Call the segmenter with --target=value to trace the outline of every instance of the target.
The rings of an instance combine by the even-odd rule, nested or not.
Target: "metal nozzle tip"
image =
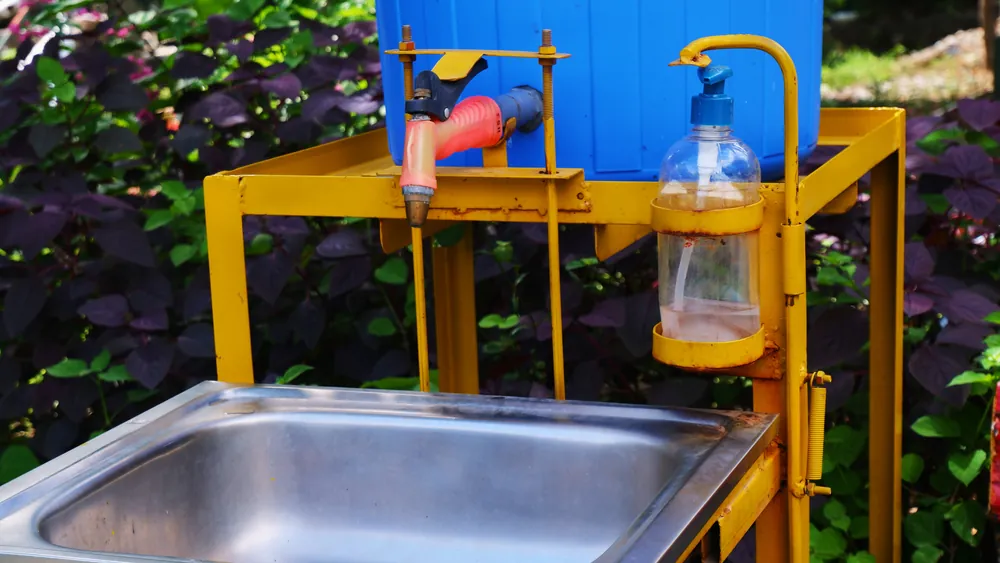
[[[411,227],[421,227],[426,220],[433,191],[430,187],[408,185],[403,187],[403,192],[406,216]]]
[[[429,207],[429,203],[427,202],[410,200],[405,202],[406,217],[411,227],[421,227],[426,220]]]

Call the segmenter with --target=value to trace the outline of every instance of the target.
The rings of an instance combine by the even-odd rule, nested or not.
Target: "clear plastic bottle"
[[[665,234],[658,234],[659,262],[659,302],[663,335],[676,340],[705,342],[718,342],[738,340],[752,335],[760,329],[758,253],[758,234],[754,233],[716,237],[689,237]],[[657,201],[660,206],[683,210],[707,210],[745,206],[760,200],[760,165],[752,150],[732,134],[733,99],[724,93],[724,81],[733,75],[731,69],[717,64],[697,70],[705,91],[692,98],[692,133],[672,146],[662,161],[660,175],[661,188]]]

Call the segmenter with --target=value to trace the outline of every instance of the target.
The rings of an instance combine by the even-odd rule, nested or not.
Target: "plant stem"
[[[111,424],[111,417],[110,417],[103,389],[100,380],[95,377],[91,378],[97,386],[101,405],[102,412],[105,424],[105,431]]]

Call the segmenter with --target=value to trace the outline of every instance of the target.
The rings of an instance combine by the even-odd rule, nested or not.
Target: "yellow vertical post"
[[[206,233],[209,252],[209,267],[218,380],[226,383],[253,384],[254,380],[248,307],[245,256],[240,198],[240,181],[237,177],[219,176],[210,176],[205,179],[204,194],[206,217]]]
[[[475,307],[474,268],[474,249],[470,225],[462,225],[463,234],[455,245],[433,249],[433,264],[437,349],[437,361],[439,372],[439,389],[444,392],[471,394],[479,394],[478,341],[475,327],[477,322]],[[497,147],[483,149],[483,167],[507,167],[505,144]]]
[[[783,192],[764,190],[761,195],[765,200],[765,219],[758,237],[760,264],[760,292],[761,319],[766,329],[767,339],[777,343],[785,341],[784,311],[784,290],[782,282],[784,263],[780,225],[785,217]],[[791,493],[786,485],[774,497],[758,518],[755,528],[756,544],[756,561],[760,563],[787,563],[789,559],[789,509]],[[754,412],[784,414],[787,402],[785,381],[778,379],[753,379],[753,408]],[[788,422],[784,416],[778,416],[778,439],[784,442],[787,436]],[[776,358],[772,364],[774,370],[783,371],[781,362]]]
[[[550,311],[552,331],[554,387],[554,392],[556,400],[565,400],[565,384],[563,350],[563,337],[561,291],[561,267],[559,257],[559,235],[557,193],[555,181],[549,178],[546,182],[547,194],[547,220],[549,276],[550,286]],[[539,59],[543,72],[543,111],[545,162],[546,174],[553,174],[556,169],[556,158],[552,75],[555,59]],[[540,54],[551,54],[557,52],[551,41],[551,29],[542,29],[542,45],[539,49]]]
[[[437,364],[439,372],[439,388],[442,392],[472,394],[479,394],[478,349],[476,322],[474,275],[474,249],[470,225],[461,225],[464,233],[454,246],[433,248],[433,269],[437,354]]]
[[[870,320],[869,390],[870,394],[869,417],[870,486],[869,493],[869,549],[879,563],[899,563],[901,556],[901,537],[902,493],[901,489],[902,381],[902,301],[904,234],[904,200],[903,187],[905,179],[905,120],[898,117],[899,150],[874,167],[871,174]]]

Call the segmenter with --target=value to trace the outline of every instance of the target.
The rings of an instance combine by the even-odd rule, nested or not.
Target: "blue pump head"
[[[698,78],[704,85],[702,93],[692,97],[691,104],[691,123],[696,126],[722,126],[727,127],[732,125],[734,112],[734,102],[731,96],[724,93],[725,80],[734,74],[729,67],[721,65],[710,65],[697,70]]]

